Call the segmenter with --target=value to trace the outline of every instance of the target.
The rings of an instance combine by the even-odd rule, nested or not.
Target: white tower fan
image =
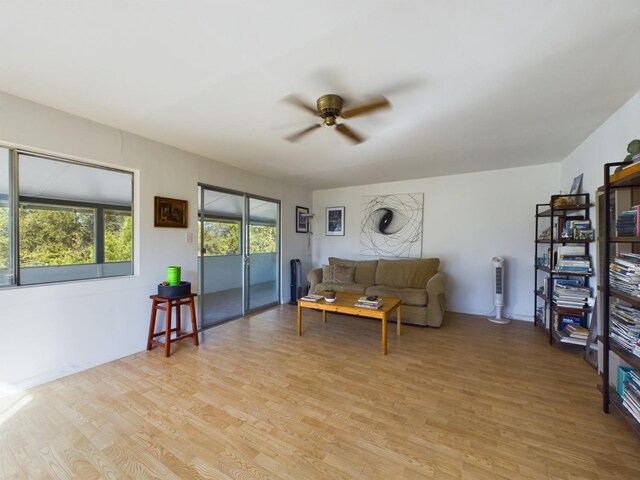
[[[504,305],[504,257],[492,257],[493,283],[493,298],[495,317],[487,317],[492,322],[502,324],[507,324],[511,320],[502,318],[502,309]]]

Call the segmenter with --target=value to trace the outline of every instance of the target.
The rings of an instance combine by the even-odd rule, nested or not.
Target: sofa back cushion
[[[425,288],[428,281],[437,273],[439,265],[439,258],[427,258],[425,259],[395,260],[390,260],[380,259],[376,270],[375,281],[375,285],[383,285],[396,287]]]
[[[323,276],[322,283],[344,284],[348,284],[355,283],[354,278],[355,268],[346,266],[338,265],[322,265]]]
[[[355,267],[354,277],[355,283],[372,285],[375,283],[377,264],[378,266],[378,260],[355,261],[351,260],[342,259],[335,257],[329,257],[328,261],[330,265],[338,265],[348,267]]]

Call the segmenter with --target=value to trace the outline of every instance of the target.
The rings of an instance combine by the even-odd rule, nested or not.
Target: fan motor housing
[[[323,118],[326,125],[331,126],[335,124],[335,118],[340,116],[343,105],[343,98],[334,94],[326,94],[317,99],[317,108],[320,115]]]

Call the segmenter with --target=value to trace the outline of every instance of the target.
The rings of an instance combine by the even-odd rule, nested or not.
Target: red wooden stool
[[[163,298],[156,295],[149,295],[152,300],[152,305],[147,346],[147,350],[151,350],[154,345],[164,347],[165,358],[170,356],[170,344],[181,339],[188,337],[193,337],[194,345],[199,345],[194,298],[198,295],[193,293],[184,296],[169,298]],[[181,305],[189,305],[190,309],[191,323],[192,332],[189,333],[181,330]],[[157,310],[165,311],[165,331],[155,333]],[[171,329],[172,319],[172,308],[176,308],[176,327]],[[155,339],[155,337],[165,335],[164,343]],[[175,332],[176,336],[171,339],[171,332]]]

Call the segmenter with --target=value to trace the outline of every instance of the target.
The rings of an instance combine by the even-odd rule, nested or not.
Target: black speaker
[[[301,261],[298,259],[294,259],[290,261],[291,271],[291,299],[289,304],[296,305],[299,298],[302,297],[302,278],[301,280],[302,270]]]

